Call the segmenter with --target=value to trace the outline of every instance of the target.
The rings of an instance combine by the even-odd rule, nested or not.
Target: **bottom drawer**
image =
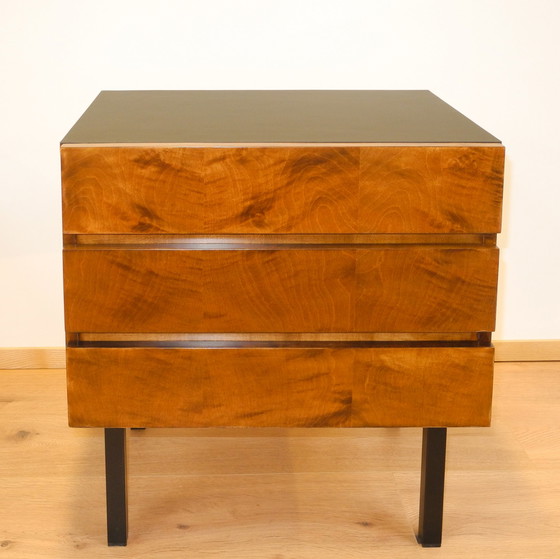
[[[336,427],[421,426],[426,427],[487,426],[490,422],[494,349],[487,347],[462,348],[444,347],[412,347],[228,348],[83,348],[67,348],[69,423],[76,427],[206,427],[219,426],[276,427]]]

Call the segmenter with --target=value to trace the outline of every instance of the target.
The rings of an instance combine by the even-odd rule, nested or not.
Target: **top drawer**
[[[504,155],[504,147],[487,145],[481,147],[455,146],[277,147],[62,147],[63,232],[73,234],[108,233],[236,234],[391,233],[497,233],[500,229]]]

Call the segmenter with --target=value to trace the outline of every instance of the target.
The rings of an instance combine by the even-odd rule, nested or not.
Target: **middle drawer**
[[[287,248],[259,250],[98,249],[68,248],[64,252],[66,326],[67,332],[174,332],[467,332],[494,330],[498,258],[498,250],[493,247],[471,247],[385,246],[369,248]]]

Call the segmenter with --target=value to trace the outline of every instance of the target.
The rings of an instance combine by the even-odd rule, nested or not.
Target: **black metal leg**
[[[107,531],[109,546],[127,546],[127,502],[126,479],[126,428],[106,428],[105,433],[105,453],[106,475]]]
[[[424,428],[423,432],[421,485],[418,541],[424,547],[441,547],[442,531],[445,467],[447,428]]]

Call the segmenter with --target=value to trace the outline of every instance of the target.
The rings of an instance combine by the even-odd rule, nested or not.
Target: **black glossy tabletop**
[[[312,143],[500,143],[497,139],[433,94],[428,91],[399,90],[355,91],[340,90],[220,91],[102,91],[62,141],[62,144],[168,143],[181,144]]]

